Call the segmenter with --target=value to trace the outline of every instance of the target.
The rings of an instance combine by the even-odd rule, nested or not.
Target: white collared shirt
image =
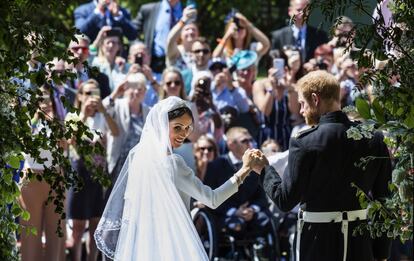
[[[242,160],[239,159],[230,151],[228,154],[232,164],[235,165],[239,163],[242,163]]]

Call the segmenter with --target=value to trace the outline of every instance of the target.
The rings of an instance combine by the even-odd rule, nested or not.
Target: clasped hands
[[[256,149],[249,149],[247,150],[246,150],[242,158],[243,163],[243,167],[245,167],[257,173],[258,174],[260,174],[263,168],[267,165],[269,165],[269,163],[267,159],[263,153],[260,150]]]

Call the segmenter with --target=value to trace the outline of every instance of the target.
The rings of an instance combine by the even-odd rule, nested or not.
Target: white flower
[[[369,139],[373,137],[374,125],[375,124],[371,124],[367,123],[369,124],[364,123],[364,124],[359,125],[361,132],[361,134],[365,137]]]
[[[68,113],[65,119],[66,122],[73,121],[73,122],[68,125],[75,131],[79,130],[78,129],[77,126],[77,122],[80,122],[81,121],[80,116],[76,113]]]
[[[360,140],[364,137],[363,136],[360,131],[357,127],[353,127],[349,128],[346,132],[347,133],[347,137],[355,140]]]

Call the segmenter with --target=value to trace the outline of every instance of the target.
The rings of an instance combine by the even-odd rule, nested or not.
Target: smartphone
[[[240,21],[238,17],[236,17],[236,15],[238,11],[237,9],[233,8],[232,7],[231,12],[230,16],[231,16],[234,23],[236,24],[237,28],[240,28]]]
[[[236,24],[237,28],[240,28],[240,22],[238,17],[234,16],[233,18],[233,22]]]
[[[275,75],[276,77],[276,78],[280,79],[284,77],[285,72],[284,71],[285,64],[285,60],[281,58],[274,58],[273,61],[273,67],[278,70],[277,71]]]
[[[197,7],[196,1],[194,0],[187,0],[186,5],[186,7],[192,6],[191,7],[196,9]]]
[[[94,89],[92,89],[91,92],[91,96],[96,98],[100,98],[100,90],[96,88]]]
[[[142,54],[137,54],[135,57],[135,63],[141,66],[143,65],[143,59]]]

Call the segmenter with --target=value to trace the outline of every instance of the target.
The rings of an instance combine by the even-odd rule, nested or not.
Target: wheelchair
[[[270,228],[265,234],[258,237],[253,236],[255,231],[249,232],[249,230],[243,238],[236,238],[224,229],[220,230],[216,224],[217,217],[213,215],[211,210],[207,208],[194,208],[191,212],[191,216],[202,243],[210,260],[214,261],[225,260],[232,260],[236,261],[240,260],[265,261],[272,261],[279,260],[279,249],[278,238],[276,232],[275,225],[270,218]],[[260,241],[257,240],[259,237]]]

